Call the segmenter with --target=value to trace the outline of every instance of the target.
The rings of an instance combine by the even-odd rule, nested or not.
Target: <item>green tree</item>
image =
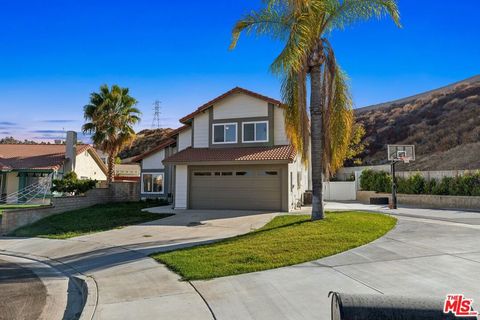
[[[117,85],[113,85],[110,89],[107,85],[102,85],[99,92],[93,92],[90,96],[90,103],[84,106],[84,117],[87,122],[82,127],[83,132],[92,135],[92,140],[95,146],[108,154],[108,173],[107,178],[108,182],[113,181],[114,175],[114,167],[115,159],[120,151],[134,141],[135,137],[135,132],[132,126],[140,121],[141,112],[135,107],[137,100],[130,96],[128,88],[122,88]]]
[[[353,125],[351,137],[345,160],[350,163],[354,165],[361,165],[362,161],[359,155],[363,153],[367,145],[367,143],[363,139],[366,133],[365,129],[363,125],[359,123],[356,123]]]
[[[234,49],[242,32],[271,36],[273,39],[285,42],[284,48],[271,65],[271,69],[274,73],[282,76],[282,98],[286,106],[286,124],[287,132],[292,143],[305,161],[309,150],[309,145],[311,140],[312,183],[313,185],[312,220],[324,218],[323,198],[323,176],[342,164],[345,158],[350,140],[353,121],[352,103],[345,75],[336,61],[333,49],[328,39],[332,31],[343,28],[357,21],[389,15],[398,26],[400,26],[398,8],[395,0],[264,0],[265,8],[249,13],[237,22],[233,29],[230,48]],[[307,111],[307,79],[310,79],[310,118]]]

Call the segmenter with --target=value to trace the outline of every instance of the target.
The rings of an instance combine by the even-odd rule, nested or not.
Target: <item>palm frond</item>
[[[397,26],[401,27],[399,10],[395,0],[328,0],[326,10],[328,17],[322,27],[327,31],[335,29],[342,29],[356,22],[375,18],[380,19],[387,15],[389,15]]]
[[[240,36],[243,31],[249,34],[253,33],[257,35],[267,35],[275,39],[284,39],[288,34],[290,22],[290,17],[279,10],[278,6],[273,5],[257,12],[253,11],[246,15],[236,23],[232,31],[232,37],[230,47],[230,49],[234,49],[238,42]]]

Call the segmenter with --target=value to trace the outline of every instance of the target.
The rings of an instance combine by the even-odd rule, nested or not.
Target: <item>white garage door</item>
[[[195,209],[230,209],[253,210],[273,210],[277,211],[281,210],[282,204],[281,179],[281,167],[263,166],[211,166],[205,167],[192,167],[190,170],[190,208]]]

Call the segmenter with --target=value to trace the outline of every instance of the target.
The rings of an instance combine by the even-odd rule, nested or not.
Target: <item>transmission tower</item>
[[[160,101],[157,100],[153,103],[154,107],[154,115],[152,123],[152,129],[159,129],[160,127]]]

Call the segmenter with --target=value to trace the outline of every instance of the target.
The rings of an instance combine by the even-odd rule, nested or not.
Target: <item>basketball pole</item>
[[[395,171],[395,167],[396,161],[394,160],[392,160],[391,166],[392,184],[392,204],[391,209],[397,209],[397,188]]]

